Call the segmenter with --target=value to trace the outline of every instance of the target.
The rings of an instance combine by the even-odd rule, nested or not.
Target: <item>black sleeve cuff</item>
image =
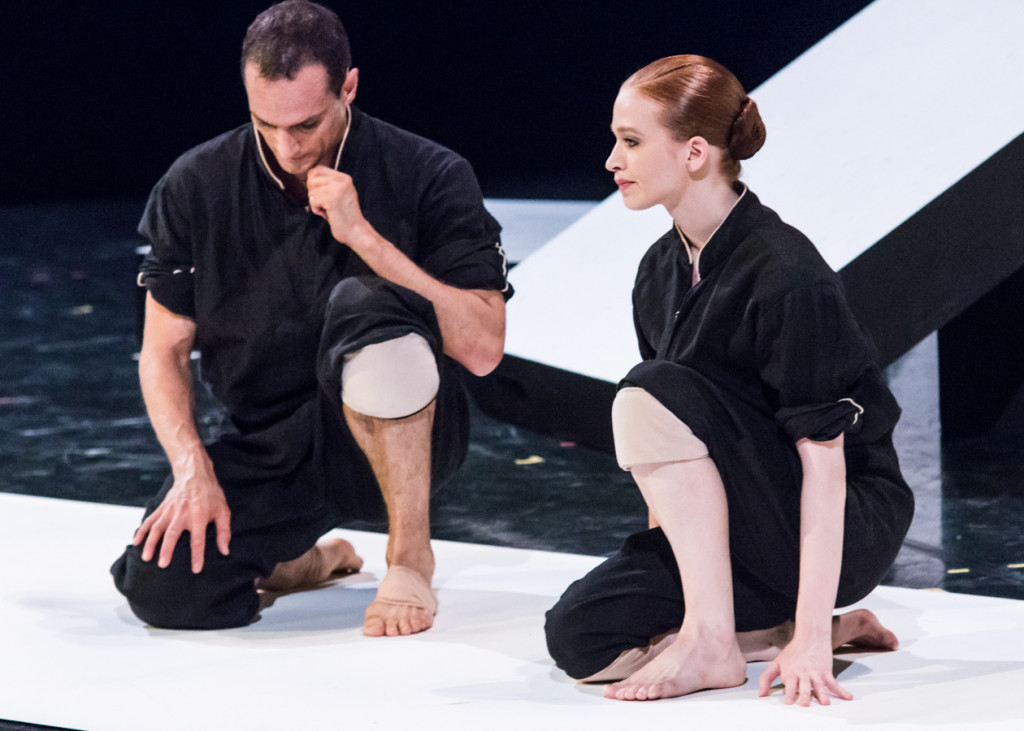
[[[166,263],[158,259],[152,254],[148,254],[140,266],[137,283],[148,290],[157,302],[175,314],[195,319],[194,295],[194,269],[191,265]]]

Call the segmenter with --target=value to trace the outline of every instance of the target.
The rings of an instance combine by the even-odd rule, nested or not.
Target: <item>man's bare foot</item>
[[[622,681],[608,685],[603,692],[606,698],[622,700],[652,700],[684,695],[705,689],[733,687],[744,684],[746,677],[746,662],[736,642],[717,642],[695,641],[681,634],[673,643],[650,662]]]
[[[431,572],[426,576],[421,572],[402,565],[391,565],[381,582],[375,599],[367,608],[364,619],[363,634],[374,637],[411,635],[432,627],[438,604],[435,594],[431,588],[430,581]]]
[[[337,574],[357,572],[362,568],[363,560],[356,553],[351,543],[343,539],[332,539],[317,544],[296,559],[277,564],[270,576],[257,580],[257,588],[272,591],[288,591],[322,583]]]

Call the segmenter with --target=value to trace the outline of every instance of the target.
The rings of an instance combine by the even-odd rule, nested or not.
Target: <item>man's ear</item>
[[[351,103],[355,100],[358,84],[358,68],[352,68],[347,73],[341,91],[341,99],[346,105]]]

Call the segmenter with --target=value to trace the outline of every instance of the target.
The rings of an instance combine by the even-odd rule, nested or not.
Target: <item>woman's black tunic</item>
[[[747,189],[699,256],[700,280],[694,286],[688,247],[674,228],[658,240],[642,258],[633,292],[634,318],[643,361],[631,370],[620,385],[641,386],[663,403],[706,443],[726,486],[737,631],[767,628],[793,618],[798,590],[801,470],[795,443],[803,438],[826,442],[844,433],[847,479],[844,547],[837,607],[857,602],[879,584],[897,554],[913,514],[913,495],[901,476],[891,434],[901,411],[885,384],[873,349],[846,303],[840,280],[803,234],[786,224]],[[632,535],[618,553],[570,588],[548,616],[549,647],[560,666],[580,678],[606,666],[623,649],[646,645],[651,637],[678,627],[684,611],[678,568],[662,531],[657,529]]]

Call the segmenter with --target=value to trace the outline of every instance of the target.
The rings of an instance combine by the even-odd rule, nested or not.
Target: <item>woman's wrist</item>
[[[832,627],[831,614],[823,620],[818,618],[811,619],[798,617],[795,622],[793,639],[806,643],[815,643],[823,641],[831,641],[831,631]]]

